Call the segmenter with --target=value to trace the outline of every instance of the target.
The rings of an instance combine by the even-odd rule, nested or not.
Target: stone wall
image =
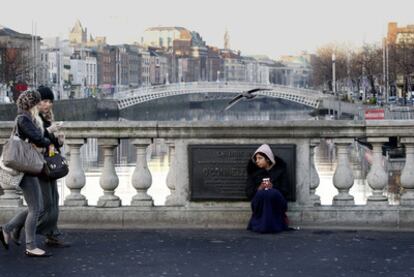
[[[17,113],[17,109],[16,104],[12,103],[8,104],[0,104],[0,121],[13,121],[15,118]]]
[[[116,101],[107,99],[85,98],[87,99],[78,99],[62,100],[54,103],[54,111],[56,120],[65,121],[86,121],[109,120],[118,120],[118,107]]]
[[[414,229],[414,121],[374,121],[364,122],[331,120],[333,121],[278,121],[256,122],[251,121],[217,122],[65,122],[63,129],[66,134],[66,142],[70,152],[69,161],[70,173],[65,179],[65,185],[70,189],[70,194],[66,196],[61,211],[60,223],[64,226],[74,228],[100,228],[191,227],[196,228],[215,227],[244,228],[250,214],[248,202],[191,201],[190,197],[189,159],[188,146],[196,144],[296,144],[296,202],[290,202],[288,215],[292,225],[322,228],[371,228]],[[152,178],[147,162],[148,147],[153,143],[154,138],[166,139],[171,157],[169,170],[165,184],[171,191],[164,207],[154,207],[152,197],[146,193],[152,185]],[[348,156],[348,147],[355,139],[364,137],[373,145],[373,161],[366,180],[372,191],[364,205],[356,205],[351,190],[354,184],[354,178]],[[332,205],[322,205],[316,192],[319,185],[319,177],[314,164],[314,150],[322,139],[332,139],[337,148],[338,161],[332,181],[332,185],[339,193],[332,198]],[[388,177],[384,169],[381,146],[391,136],[397,136],[406,149],[406,161],[402,169],[401,180],[402,191],[399,205],[390,205],[388,197],[384,190],[387,184]],[[105,152],[104,164],[100,178],[100,197],[97,206],[89,206],[87,199],[81,192],[87,184],[80,154],[81,147],[86,143],[86,138],[96,138]],[[119,181],[113,160],[114,150],[118,145],[120,138],[130,138],[136,150],[136,163],[134,171],[131,175],[131,185],[136,191],[129,203],[121,203],[116,191]],[[3,195],[0,195],[0,221],[4,222],[11,217],[16,210],[21,208],[21,200],[14,187],[2,183]],[[0,145],[9,137],[12,121],[0,125]]]
[[[56,120],[61,121],[82,121],[113,120],[117,121],[119,116],[118,107],[116,101],[108,99],[84,98],[86,99],[71,99],[55,101],[53,108]],[[16,104],[0,104],[0,121],[12,121],[16,117],[17,111]]]

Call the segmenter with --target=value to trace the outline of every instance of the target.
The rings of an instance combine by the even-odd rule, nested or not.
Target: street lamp
[[[336,96],[338,103],[337,119],[339,119],[341,115],[341,103],[340,99],[339,94],[336,89],[336,57],[334,51],[332,54],[332,86],[333,94]]]
[[[336,75],[335,68],[335,64],[336,60],[335,53],[332,53],[332,90],[334,95],[336,95],[336,78],[335,73]]]
[[[216,80],[218,84],[220,81],[220,70],[218,70],[217,73],[217,77]]]

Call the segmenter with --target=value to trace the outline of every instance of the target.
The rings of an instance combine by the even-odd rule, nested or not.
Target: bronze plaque
[[[220,201],[227,201],[231,200],[238,201],[248,200],[245,194],[245,187],[247,176],[246,168],[248,161],[256,149],[261,145],[240,145],[231,144],[227,145],[188,145],[189,157],[189,164],[190,190],[191,200],[196,201],[205,201],[209,200]],[[295,187],[296,151],[296,146],[293,144],[279,144],[275,145],[270,145],[274,154],[286,162],[287,166],[289,182],[289,190],[288,201],[295,201],[296,191]]]

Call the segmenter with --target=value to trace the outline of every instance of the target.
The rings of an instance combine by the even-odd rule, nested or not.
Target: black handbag
[[[68,164],[65,158],[59,153],[56,153],[52,156],[48,156],[44,157],[46,162],[46,165],[44,169],[43,175],[49,179],[56,180],[64,177],[69,173],[69,169]]]

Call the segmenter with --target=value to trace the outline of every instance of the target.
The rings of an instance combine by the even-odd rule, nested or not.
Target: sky
[[[93,36],[106,36],[109,44],[131,43],[140,40],[146,28],[157,26],[179,26],[199,32],[208,45],[223,47],[225,29],[230,33],[230,48],[241,51],[243,55],[265,55],[275,59],[282,55],[296,55],[304,51],[312,53],[319,47],[331,43],[342,43],[353,46],[378,42],[386,35],[388,22],[395,21],[401,26],[414,23],[414,1],[406,0],[255,0],[246,1],[234,0],[156,0],[151,1],[129,0],[103,1],[91,0],[2,0],[0,15],[0,24],[22,33],[32,33],[32,21],[36,24],[37,34],[43,37],[56,37],[67,38],[69,32],[78,18]]]

